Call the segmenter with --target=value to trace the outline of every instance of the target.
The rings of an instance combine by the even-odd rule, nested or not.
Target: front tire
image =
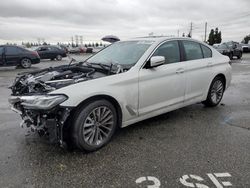
[[[99,149],[105,145],[110,141],[112,137],[115,132],[117,125],[117,113],[115,108],[109,101],[105,100],[99,100],[92,102],[85,105],[76,111],[74,119],[74,123],[73,125],[71,134],[73,143],[78,149],[90,152],[94,151]]]
[[[225,84],[223,79],[222,78],[218,76],[219,77],[215,77],[210,86],[209,92],[208,93],[207,98],[206,100],[202,102],[205,106],[212,107],[214,107],[218,105],[222,99],[224,92],[225,88]]]
[[[26,58],[23,58],[21,61],[20,66],[21,64],[21,67],[25,69],[30,68],[32,63],[30,59]]]
[[[62,56],[61,55],[57,55],[56,58],[59,62],[60,61],[62,60]]]
[[[239,59],[243,58],[242,57],[242,52],[240,52],[239,56],[236,57]]]

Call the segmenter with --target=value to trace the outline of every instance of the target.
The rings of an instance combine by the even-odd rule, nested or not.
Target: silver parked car
[[[93,151],[98,149],[108,143],[118,127],[124,127],[132,124],[194,103],[201,102],[206,106],[213,107],[220,103],[224,92],[231,82],[231,68],[228,57],[221,55],[218,51],[202,42],[187,38],[146,37],[114,43],[88,59],[84,62],[45,69],[24,74],[18,76],[12,86],[12,95],[9,99],[13,110],[20,114],[23,120],[22,125],[42,135],[47,135],[52,142],[59,142],[62,146],[66,144],[72,144],[82,150]]]

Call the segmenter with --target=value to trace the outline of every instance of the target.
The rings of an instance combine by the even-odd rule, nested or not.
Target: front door
[[[186,85],[185,76],[185,63],[181,62],[179,45],[179,41],[169,41],[160,45],[156,50],[152,56],[165,56],[165,64],[154,68],[142,68],[139,73],[139,115],[144,115],[149,113],[153,113],[156,115],[162,112],[167,111],[168,108],[174,108],[182,105],[184,100],[185,90],[185,83]]]

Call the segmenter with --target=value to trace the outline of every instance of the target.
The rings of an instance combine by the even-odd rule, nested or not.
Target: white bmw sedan
[[[12,86],[12,94],[9,99],[13,110],[21,115],[23,121],[21,125],[28,128],[42,136],[47,136],[53,143],[60,143],[62,147],[68,144],[73,145],[82,150],[95,151],[109,142],[118,127],[123,127],[194,103],[201,102],[205,105],[211,107],[217,106],[220,102],[231,81],[231,68],[228,57],[222,55],[213,48],[204,43],[188,38],[147,37],[114,43],[83,62],[29,72],[18,76]]]

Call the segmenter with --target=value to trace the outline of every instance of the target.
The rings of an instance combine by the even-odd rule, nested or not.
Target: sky
[[[9,42],[14,43],[29,42],[37,42],[39,38],[51,43],[64,42],[70,42],[72,36],[78,35],[83,37],[83,42],[95,41],[99,41],[103,36],[112,34],[118,36],[122,41],[131,38],[150,35],[149,33],[156,35],[178,36],[178,30],[181,37],[182,33],[188,34],[192,21],[193,29],[192,34],[194,39],[204,40],[205,31],[205,21],[208,25],[208,33],[213,28],[218,27],[222,34],[222,40],[227,41],[232,40],[240,42],[246,35],[250,34],[250,0],[152,0],[41,0],[8,0],[0,2],[0,43],[4,43]]]

